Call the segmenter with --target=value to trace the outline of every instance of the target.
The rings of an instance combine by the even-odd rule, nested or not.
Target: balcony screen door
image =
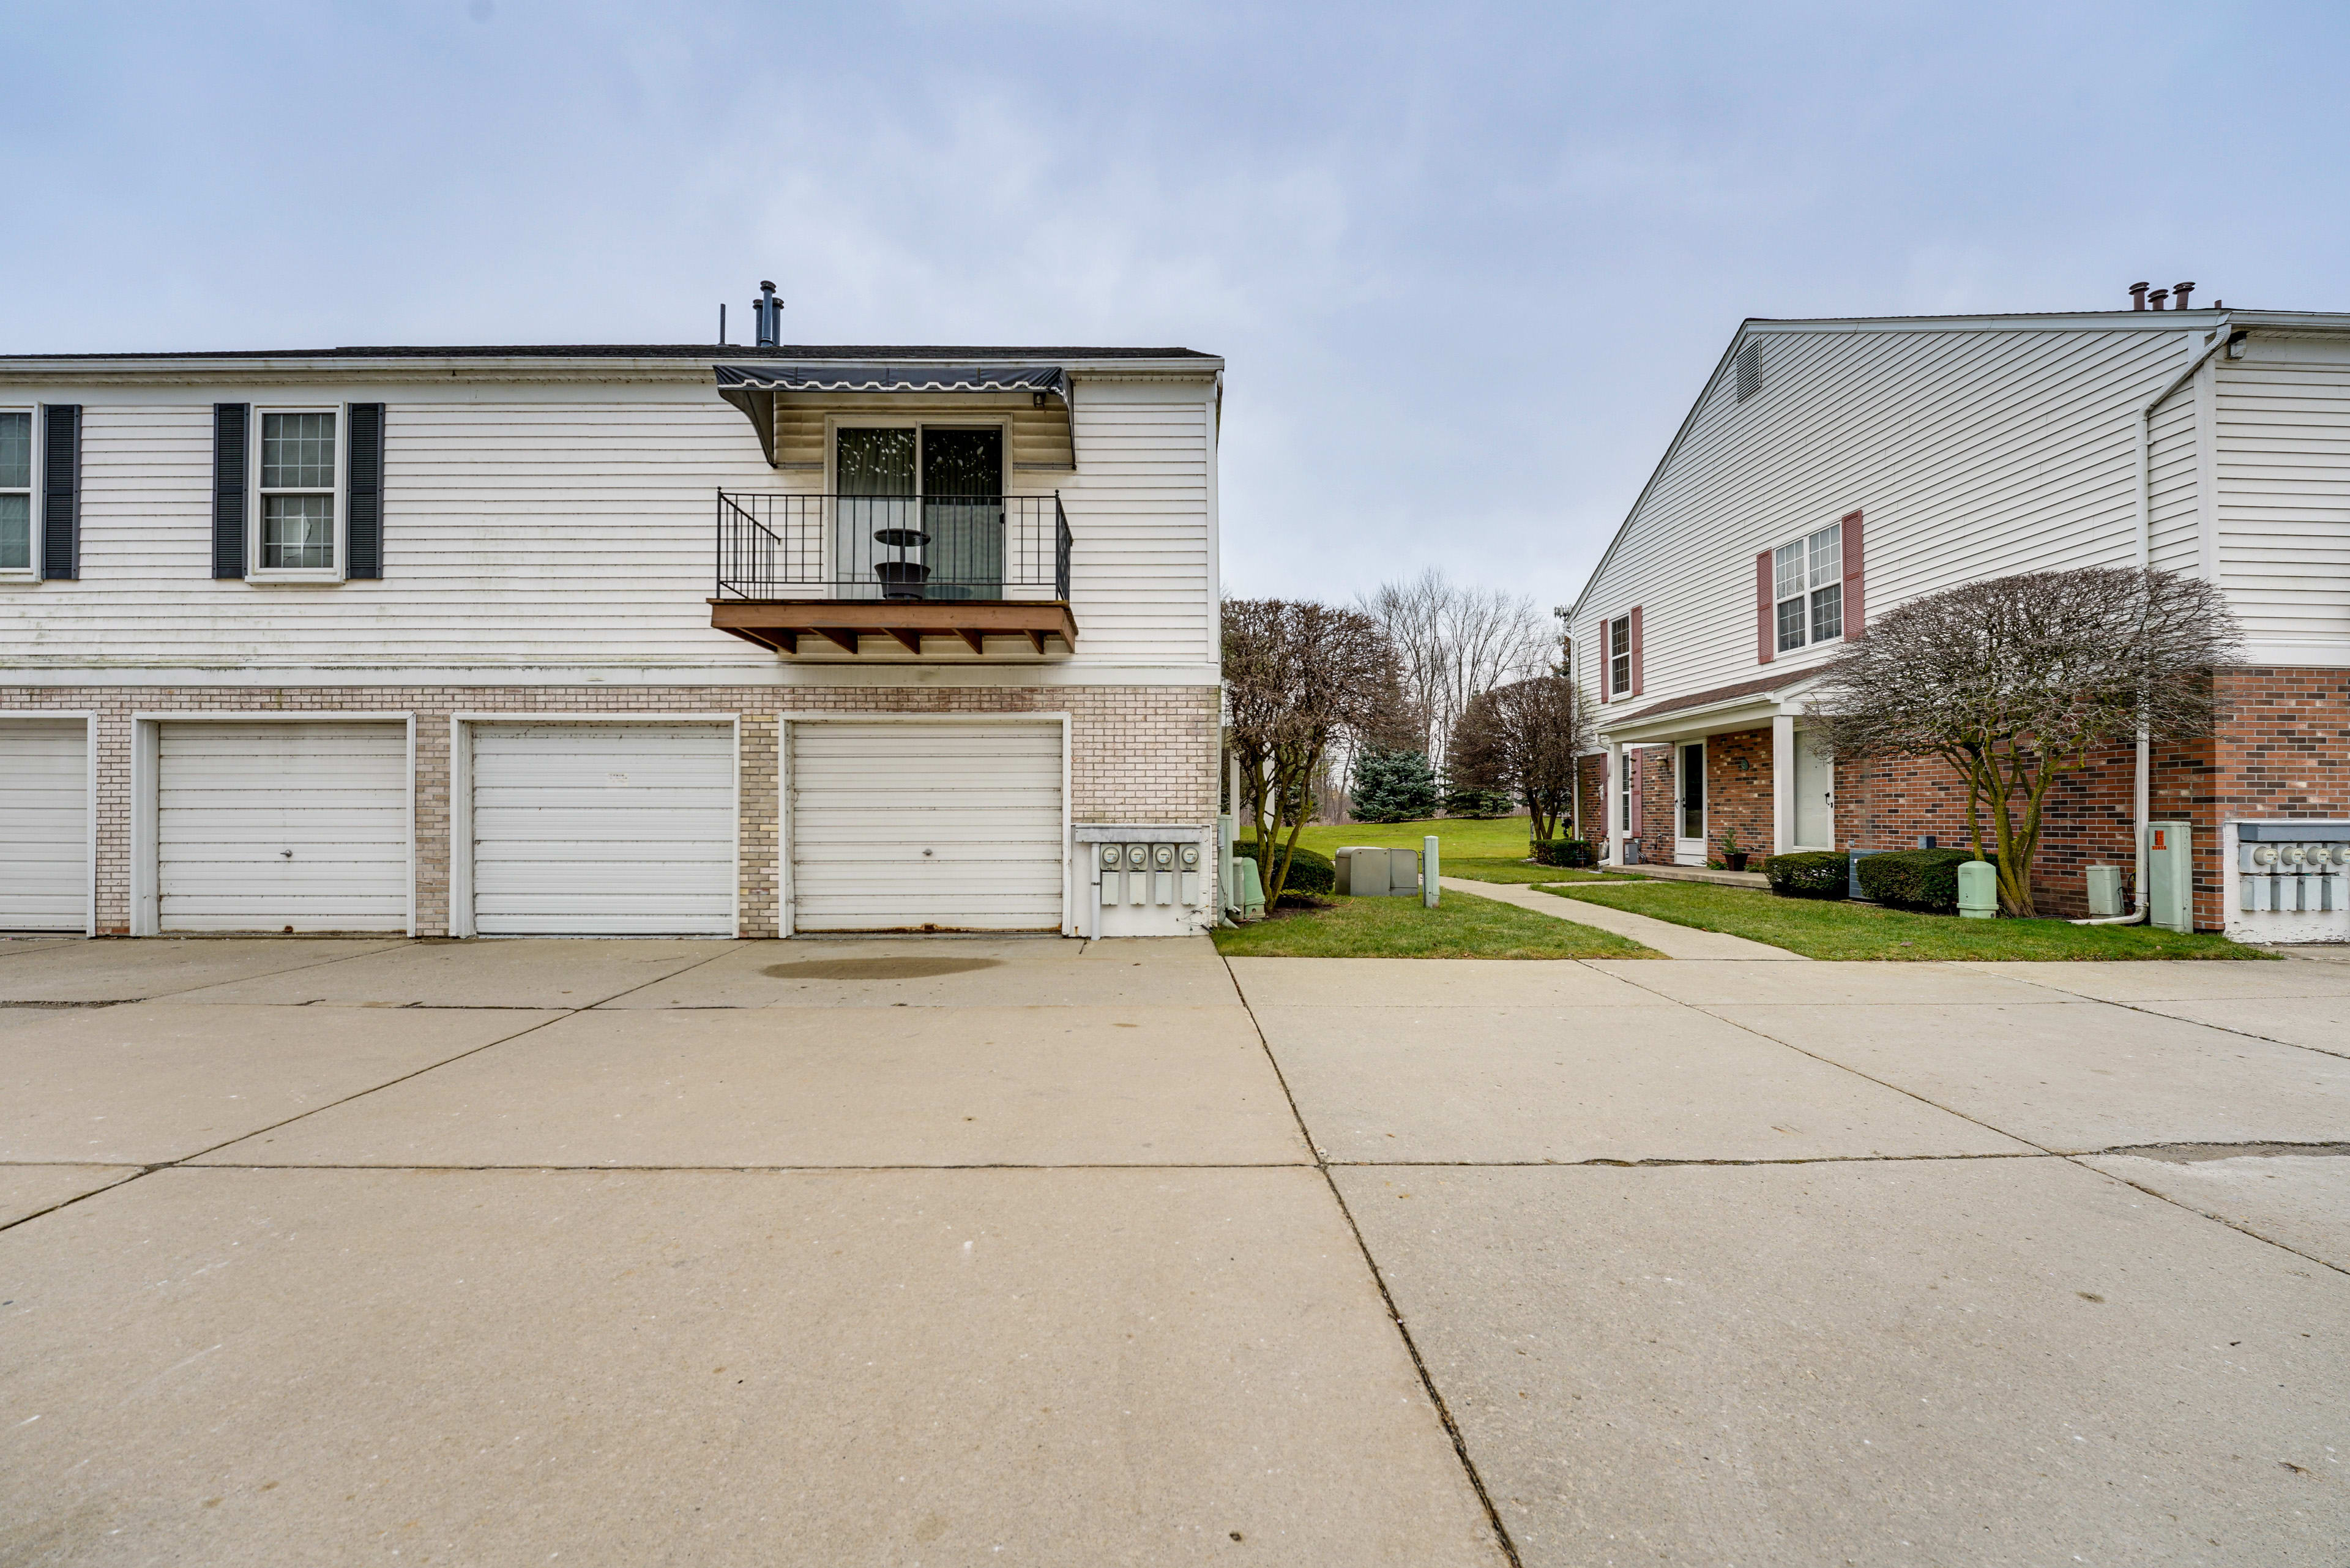
[[[918,431],[911,428],[843,428],[837,432],[837,490],[832,579],[835,597],[869,599],[882,597],[884,570],[901,577],[919,577],[927,556],[918,519]]]
[[[1679,748],[1680,766],[1675,862],[1680,864],[1702,866],[1707,863],[1705,752],[1703,742],[1684,744]]]
[[[930,536],[931,598],[998,600],[1003,597],[1004,527],[1001,428],[977,429],[925,429],[922,433],[922,478],[923,529]]]

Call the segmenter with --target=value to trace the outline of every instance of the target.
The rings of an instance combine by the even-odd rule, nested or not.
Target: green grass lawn
[[[1606,886],[1586,881],[1547,887],[1546,890],[1705,930],[1723,932],[1783,948],[1816,960],[1929,960],[2086,961],[2174,959],[2259,959],[2272,957],[2213,933],[2181,933],[2147,926],[2075,927],[2059,919],[1970,920],[1840,901],[1785,898],[1762,890],[1652,879],[1639,886]]]
[[[1390,824],[1309,825],[1300,833],[1299,846],[1333,857],[1339,847],[1352,846],[1421,848],[1423,836],[1432,833],[1440,838],[1440,874],[1499,883],[1522,885],[1555,880],[1579,874],[1528,863],[1528,818],[1520,816],[1496,819],[1441,819]]]
[[[1586,958],[1650,958],[1661,956],[1636,942],[1602,930],[1447,889],[1433,911],[1412,898],[1337,898],[1328,909],[1283,911],[1274,918],[1213,934],[1218,951],[1223,955],[1261,957],[1547,960]]]

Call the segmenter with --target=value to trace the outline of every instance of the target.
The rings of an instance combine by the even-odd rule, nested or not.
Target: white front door
[[[790,929],[795,933],[867,930],[1060,930],[1064,928],[1066,870],[1062,733],[1058,722],[1007,721],[792,721],[789,725]]]
[[[1794,800],[1794,847],[1800,849],[1832,849],[1835,846],[1834,794],[1835,777],[1834,759],[1818,732],[1800,729],[1796,732]]]
[[[1702,741],[1678,745],[1675,860],[1675,864],[1702,867],[1708,863],[1706,780],[1706,748]]]
[[[161,931],[404,931],[409,928],[411,873],[407,727],[401,722],[161,722],[157,741],[156,818],[158,923]]]
[[[88,770],[86,722],[75,718],[57,720],[0,720],[0,930],[86,930],[89,908]]]
[[[727,723],[475,723],[471,732],[472,929],[483,935],[732,935],[735,929],[735,761],[733,731]]]

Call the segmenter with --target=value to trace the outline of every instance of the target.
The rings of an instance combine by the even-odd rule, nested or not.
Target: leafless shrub
[[[1331,745],[1373,722],[1386,685],[1387,650],[1376,621],[1366,613],[1311,602],[1225,599],[1222,607],[1223,676],[1230,711],[1231,742],[1241,763],[1243,803],[1253,825],[1268,907],[1277,904],[1284,888],[1299,835],[1314,810],[1314,786]]]
[[[2045,794],[2059,776],[2085,766],[2092,752],[2144,729],[2152,739],[2182,739],[2209,733],[2216,718],[2210,672],[2232,660],[2239,630],[2220,590],[2210,583],[2164,571],[2100,567],[2023,574],[1967,585],[1915,599],[1871,621],[1866,636],[1828,668],[1826,684],[1812,704],[1842,757],[1932,756],[1943,759],[1968,781],[1968,827],[1977,854],[1997,853],[2002,905],[2011,915],[2032,915],[2031,865],[2039,843]]]

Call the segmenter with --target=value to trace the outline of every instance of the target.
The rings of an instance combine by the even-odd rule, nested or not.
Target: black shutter
[[[72,580],[78,576],[79,505],[80,407],[76,405],[43,405],[42,411],[43,440],[41,576],[47,580]]]
[[[359,403],[348,406],[347,496],[347,578],[377,579],[381,578],[383,436],[385,404]]]
[[[248,488],[249,404],[214,404],[213,576],[217,579],[242,579],[246,576]]]

